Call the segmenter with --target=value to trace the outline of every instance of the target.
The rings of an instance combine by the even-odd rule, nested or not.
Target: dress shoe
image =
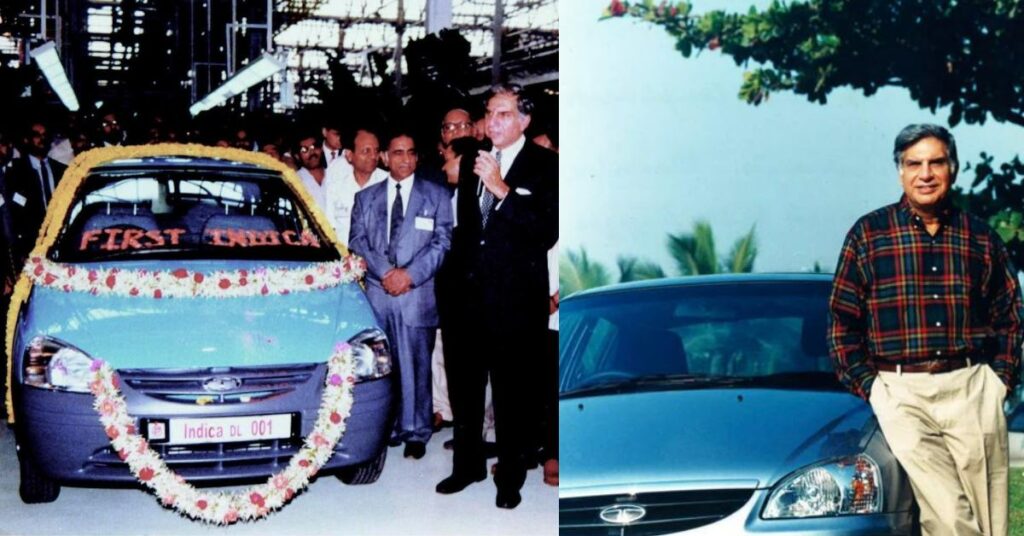
[[[425,454],[425,443],[414,441],[407,441],[404,451],[404,457],[406,458],[421,459]]]
[[[400,446],[403,442],[400,438],[396,437],[393,437],[389,439],[388,444],[389,447],[395,447]]]
[[[466,477],[453,474],[437,484],[436,489],[437,493],[444,494],[453,494],[461,491],[471,484],[484,480],[487,475],[481,475],[477,477]]]
[[[454,450],[454,438],[446,440],[443,444],[443,448],[447,450]]]
[[[505,490],[499,489],[496,498],[496,505],[498,508],[513,509],[521,503],[521,496],[518,490]]]

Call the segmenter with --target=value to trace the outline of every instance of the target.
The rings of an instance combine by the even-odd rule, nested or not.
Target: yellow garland
[[[247,163],[280,172],[286,183],[309,210],[314,224],[338,250],[342,257],[348,255],[348,250],[338,239],[328,220],[305,189],[295,171],[267,154],[232,148],[212,147],[194,144],[155,144],[151,145],[97,148],[78,154],[69,165],[58,184],[50,202],[36,243],[30,255],[45,258],[47,252],[54,244],[73,201],[85,178],[92,169],[115,160],[154,157],[188,157],[211,158]],[[26,302],[33,284],[23,272],[19,277],[12,295],[7,320],[6,347],[7,361],[5,401],[8,423],[14,423],[12,392],[13,343],[17,320],[22,306]]]

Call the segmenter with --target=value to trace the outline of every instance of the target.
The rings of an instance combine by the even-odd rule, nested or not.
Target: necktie
[[[335,150],[331,150],[330,153],[330,158],[328,162],[328,167],[334,161],[337,155],[337,151]]]
[[[45,208],[48,204],[48,201],[52,192],[51,189],[50,176],[45,161],[40,161],[41,184],[43,195],[43,204]]]
[[[495,203],[496,198],[490,190],[485,187],[482,194],[481,212],[482,222],[482,228],[486,228],[490,212]],[[500,150],[496,152],[495,157],[499,166],[499,173],[500,175],[501,152]]]
[[[393,266],[397,266],[397,240],[400,229],[404,219],[404,207],[401,194],[401,184],[396,184],[396,194],[392,205],[390,221],[390,227],[388,251],[388,257],[389,261]]]

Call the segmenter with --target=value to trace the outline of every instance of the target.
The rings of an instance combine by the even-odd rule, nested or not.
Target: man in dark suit
[[[456,422],[453,473],[435,487],[442,494],[455,493],[486,477],[486,462],[481,433],[487,377],[491,378],[498,452],[496,506],[514,509],[521,500],[519,492],[524,482],[529,452],[536,436],[529,422],[538,415],[536,390],[545,386],[538,380],[548,315],[547,252],[557,240],[557,155],[528,142],[523,134],[531,119],[532,104],[515,85],[494,87],[487,102],[486,131],[494,147],[476,152],[475,160],[463,158],[457,190],[456,219],[452,251],[452,284],[460,290],[454,304],[456,332],[451,338],[457,343],[446,355],[450,397]]]
[[[40,122],[31,122],[25,132],[21,152],[21,157],[13,161],[5,176],[5,192],[4,199],[8,209],[12,230],[12,250],[17,269],[20,269],[36,241],[44,218],[47,206],[57,185],[67,166],[47,157],[50,147],[50,140],[45,125]]]
[[[435,299],[434,277],[450,244],[453,220],[450,196],[443,186],[415,177],[417,158],[414,141],[408,133],[400,131],[391,135],[383,159],[390,171],[389,178],[356,194],[353,208],[349,244],[353,252],[365,258],[367,265],[367,296],[391,343],[392,354],[396,359],[401,395],[394,439],[406,442],[405,457],[419,459],[424,455],[426,442],[431,438],[433,415],[430,368],[438,317]]]

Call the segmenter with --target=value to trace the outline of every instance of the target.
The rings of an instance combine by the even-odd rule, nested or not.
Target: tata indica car
[[[911,534],[914,530],[913,499],[908,480],[888,448],[869,406],[840,388],[826,348],[827,303],[831,278],[814,275],[701,276],[609,287],[568,297],[561,305],[560,346],[560,535],[752,534],[756,533],[854,535]]]
[[[340,278],[350,261],[311,211],[294,177],[285,180],[286,169],[251,153],[205,150],[190,145],[138,150],[147,156],[109,160],[91,167],[76,190],[63,184],[50,208],[50,240],[41,239],[27,265],[26,276],[35,282],[19,310],[13,338],[11,395],[23,501],[30,503],[54,501],[63,483],[131,482],[135,479],[110,442],[94,408],[89,375],[100,358],[118,372],[121,390],[138,431],[172,469],[192,483],[263,478],[283,469],[315,425],[329,359],[339,344],[350,343],[354,360],[354,400],[344,435],[323,469],[350,483],[374,482],[384,467],[392,392],[389,349],[358,280]],[[197,290],[194,296],[173,296],[184,285]],[[87,161],[105,153],[88,153]]]

